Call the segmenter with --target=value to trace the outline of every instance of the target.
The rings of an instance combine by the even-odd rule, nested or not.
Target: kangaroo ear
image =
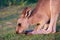
[[[25,15],[28,7],[27,7],[23,9],[22,14]]]
[[[29,17],[31,13],[31,8],[29,7],[28,7],[24,8],[24,10],[22,12],[23,16],[25,17]]]
[[[25,16],[25,17],[29,17],[31,14],[31,10],[27,10]]]

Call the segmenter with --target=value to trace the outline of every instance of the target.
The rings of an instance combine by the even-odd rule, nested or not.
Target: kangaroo
[[[36,7],[34,8],[34,10],[31,11],[31,8],[26,8],[23,10],[22,14],[18,20],[17,22],[16,33],[22,33],[25,29],[28,28],[29,25],[33,25],[36,24],[37,26],[35,28],[32,32],[30,32],[28,34],[49,34],[49,33],[55,33],[56,32],[56,21],[57,21],[58,15],[60,13],[60,5],[59,4],[60,4],[60,0],[38,0]],[[46,24],[48,24],[48,26],[45,26]],[[43,26],[44,28],[42,28]],[[48,23],[48,22],[50,22]],[[48,29],[47,29],[48,28]],[[47,30],[46,29],[47,29]]]

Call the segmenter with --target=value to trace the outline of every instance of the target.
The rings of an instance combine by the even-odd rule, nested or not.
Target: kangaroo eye
[[[18,26],[21,26],[21,23],[19,23]]]
[[[41,25],[39,24],[41,23],[37,23],[37,26]]]

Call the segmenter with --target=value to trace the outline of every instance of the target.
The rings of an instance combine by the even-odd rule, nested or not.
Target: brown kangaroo
[[[28,7],[23,10],[22,14],[18,20],[17,23],[16,31],[17,33],[22,33],[25,29],[28,28],[29,25],[33,25],[36,24],[37,25],[37,27],[35,27],[35,29],[32,32],[29,32],[28,34],[49,34],[49,33],[55,33],[56,32],[56,21],[57,21],[58,15],[60,13],[60,5],[59,4],[60,4],[60,0],[38,0],[36,7],[34,8],[34,10],[31,10],[31,8],[29,8]],[[48,21],[51,21],[48,23]],[[49,24],[47,25],[47,24]],[[45,25],[46,25],[46,26]],[[48,28],[48,29],[47,29]],[[47,29],[47,30],[46,29]]]

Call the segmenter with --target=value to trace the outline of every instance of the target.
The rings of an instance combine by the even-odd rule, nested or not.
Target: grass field
[[[42,35],[29,35],[21,34],[17,34],[15,33],[16,23],[17,19],[21,12],[24,7],[16,6],[10,6],[12,7],[7,7],[5,8],[0,10],[0,40],[60,40],[60,17],[58,18],[57,25],[57,32],[54,34]],[[34,7],[35,3],[34,5],[30,5],[30,6]]]

